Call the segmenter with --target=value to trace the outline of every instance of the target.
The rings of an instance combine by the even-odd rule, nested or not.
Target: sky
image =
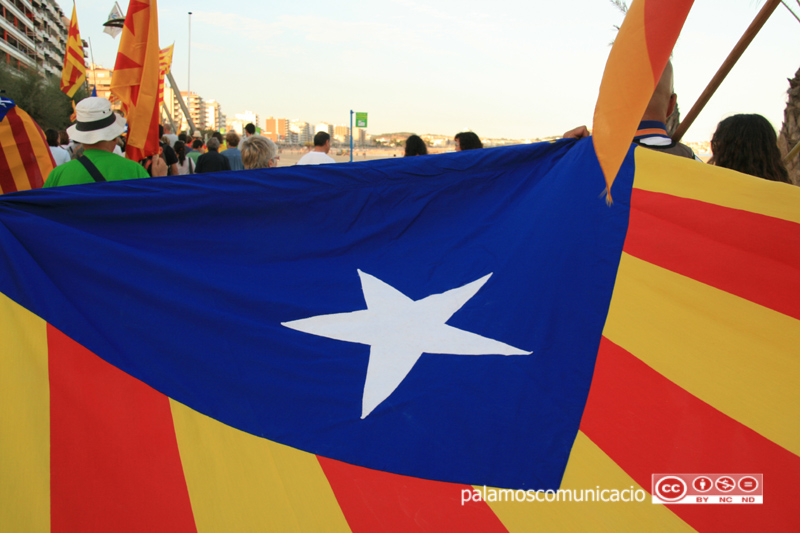
[[[259,115],[262,124],[267,116],[348,125],[351,110],[368,113],[368,133],[406,132],[452,135],[469,128],[483,138],[530,139],[558,135],[578,125],[590,125],[605,63],[623,14],[607,0],[480,0],[418,0],[266,2],[262,0],[208,1],[159,0],[159,41],[162,48],[174,43],[173,75],[182,90],[189,88],[206,99],[217,99],[228,117],[251,110]],[[785,7],[780,5],[683,139],[690,141],[709,140],[719,120],[736,113],[760,113],[778,129],[782,126],[788,80],[800,67],[800,24]],[[696,0],[673,53],[676,92],[681,113],[685,116],[763,5],[764,0]],[[102,25],[114,5],[112,0],[76,0],[81,38],[90,41],[95,62],[109,69],[114,66],[119,41],[104,33]],[[57,0],[68,18],[72,11],[72,1]],[[126,13],[128,1],[120,0],[121,9]],[[789,0],[799,14],[798,0]]]

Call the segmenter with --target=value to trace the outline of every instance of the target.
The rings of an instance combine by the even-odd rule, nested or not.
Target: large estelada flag
[[[41,188],[47,177],[54,167],[55,163],[46,141],[45,135],[37,123],[23,110],[16,106],[15,101],[0,96],[0,194],[10,192]]]
[[[800,189],[632,146],[613,185],[614,204],[608,207],[601,194],[606,184],[590,139],[380,161],[102,183],[8,194],[0,199],[0,521],[10,530],[257,531],[453,531],[684,531],[797,531],[800,525],[793,491],[800,473],[800,356]],[[651,476],[658,473],[763,474],[762,505],[659,505],[650,502]],[[624,501],[496,501],[491,488],[539,491],[617,491]]]
[[[158,21],[156,0],[130,0],[126,16],[111,83],[111,91],[120,101],[128,123],[128,136],[125,154],[127,158],[137,161],[159,152],[158,126],[159,122],[159,98],[160,52],[158,41]]]

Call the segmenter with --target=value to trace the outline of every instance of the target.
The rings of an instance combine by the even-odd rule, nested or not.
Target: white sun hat
[[[80,101],[76,106],[76,123],[66,129],[70,139],[83,144],[94,144],[101,141],[110,141],[115,139],[124,132],[126,124],[126,118],[112,112],[110,103],[108,99],[99,97],[89,97]]]

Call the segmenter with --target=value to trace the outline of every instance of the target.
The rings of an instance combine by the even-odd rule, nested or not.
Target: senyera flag
[[[0,197],[0,458],[0,521],[11,530],[68,529],[97,530],[501,531],[618,530],[798,530],[794,485],[800,474],[800,430],[797,424],[800,326],[800,189],[632,146],[615,180],[611,207],[598,194],[605,182],[590,138],[384,161],[111,182],[15,193]],[[657,505],[650,502],[651,476],[656,473],[763,474],[763,505]],[[582,501],[546,502],[536,494],[575,498]]]
[[[593,121],[593,139],[596,151],[609,191],[636,132],[639,123],[665,68],[684,23],[693,4],[693,0],[634,0],[631,4],[611,51],[604,72]]]
[[[80,86],[84,85],[86,78],[86,74],[85,59],[83,45],[79,30],[75,3],[73,9],[70,21],[61,78],[61,89],[68,97],[72,98]]]
[[[0,194],[10,192],[41,188],[55,163],[46,141],[44,134],[38,124],[23,110],[17,106],[13,100],[0,96]]]
[[[157,106],[160,109],[164,99],[165,77],[170,72],[172,61],[174,48],[174,44],[159,51],[159,82]]]
[[[158,153],[160,149],[158,135],[159,105],[160,51],[158,44],[158,21],[156,0],[131,0],[128,7],[111,83],[111,92],[120,101],[128,123],[128,136],[125,154],[127,158],[137,161]]]

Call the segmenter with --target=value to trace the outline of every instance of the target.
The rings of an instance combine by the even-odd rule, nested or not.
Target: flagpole
[[[783,161],[784,164],[787,165],[800,153],[800,142],[798,142],[787,154],[784,158]]]
[[[741,56],[777,7],[782,0],[768,0],[765,4],[705,89],[685,118],[680,124],[672,137],[673,141],[678,142],[689,128]]]
[[[96,87],[97,80],[96,79],[95,64],[93,54],[92,42],[89,36],[88,39],[91,61],[91,68],[92,76],[94,87]],[[88,78],[87,81],[87,89],[89,89],[88,84]],[[91,90],[88,91],[91,97]]]
[[[191,70],[191,18],[192,12],[188,12],[188,57],[187,80],[187,96],[190,96],[190,92],[191,92],[190,88]]]

